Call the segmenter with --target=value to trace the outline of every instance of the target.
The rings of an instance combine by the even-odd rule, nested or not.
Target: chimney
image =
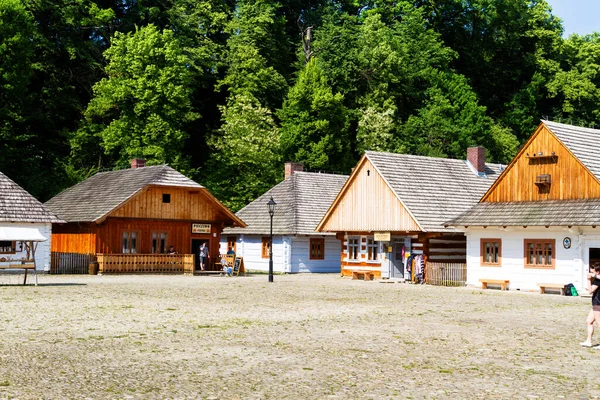
[[[135,158],[131,160],[131,168],[133,169],[138,168],[145,167],[146,161],[147,160],[139,158]]]
[[[486,150],[482,147],[469,147],[467,150],[467,160],[476,171],[480,174],[485,174],[485,154]]]
[[[287,179],[297,172],[302,172],[303,170],[303,164],[294,162],[286,162],[285,165],[285,179]]]

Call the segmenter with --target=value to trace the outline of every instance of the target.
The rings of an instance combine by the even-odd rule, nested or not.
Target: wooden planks
[[[132,274],[139,273],[150,274],[154,273],[167,274],[180,274],[193,275],[194,265],[194,254],[188,254],[169,255],[161,254],[98,254],[97,256],[99,267],[99,273]]]
[[[507,289],[508,284],[509,286],[510,281],[508,280],[494,279],[482,278],[478,280],[480,281],[482,285],[482,289],[487,289],[488,285],[489,284],[500,285],[502,291],[508,290]]]
[[[544,294],[546,291],[546,289],[555,289],[560,290],[561,295],[565,295],[566,293],[566,284],[546,283],[537,283],[540,289],[540,294]]]
[[[318,231],[420,231],[422,230],[369,160],[364,155],[359,165],[346,184],[317,228]]]
[[[482,202],[536,201],[541,200],[566,200],[600,198],[600,183],[545,126],[541,125],[517,156],[483,198]],[[551,175],[551,181],[550,185],[536,185],[536,180],[543,175]],[[541,153],[545,156],[536,156]]]
[[[110,214],[111,217],[119,217],[149,219],[190,220],[213,221],[227,221],[231,219],[223,212],[205,192],[205,189],[196,189],[169,187],[149,187],[138,194]],[[169,202],[163,202],[163,195],[169,195]]]

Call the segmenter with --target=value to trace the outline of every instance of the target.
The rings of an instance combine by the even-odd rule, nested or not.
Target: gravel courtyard
[[[464,288],[447,288],[394,283],[353,281],[334,275],[307,275],[275,276],[275,283],[268,285],[266,275],[236,278],[169,276],[40,276],[40,286],[16,286],[20,277],[0,274],[0,398],[37,399],[124,399],[128,398],[183,399],[245,399],[514,398],[600,398],[600,350],[580,348],[579,343],[585,339],[585,320],[591,299]]]

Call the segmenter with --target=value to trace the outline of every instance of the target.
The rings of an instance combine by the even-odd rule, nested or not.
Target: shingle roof
[[[296,172],[292,176],[278,184],[235,214],[247,224],[247,228],[227,228],[223,230],[223,234],[255,234],[268,235],[270,231],[270,221],[266,204],[272,195],[277,204],[273,220],[273,233],[286,235],[303,234],[315,234],[314,230],[337,195],[349,176],[322,173],[302,172]]]
[[[0,222],[57,223],[66,222],[59,218],[50,211],[40,202],[4,174],[0,172]]]
[[[501,172],[501,166],[497,164],[486,164],[485,176],[478,176],[472,167],[464,160],[449,159],[391,153],[375,152],[367,152],[366,156],[372,163],[425,231],[434,232],[454,231],[454,228],[445,226],[445,222],[461,214],[477,203],[490,187]]]
[[[600,179],[600,130],[547,121],[542,122],[598,179]]]
[[[203,188],[201,185],[186,177],[167,165],[161,165],[105,172],[99,173],[62,192],[44,204],[47,208],[69,222],[91,222],[102,218],[148,185],[154,185],[184,187]]]
[[[573,226],[589,226],[600,225],[600,199],[586,200],[550,200],[530,202],[493,202],[479,203],[463,214],[446,223],[453,226]]]

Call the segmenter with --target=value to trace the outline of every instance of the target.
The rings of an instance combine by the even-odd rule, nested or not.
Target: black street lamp
[[[272,196],[267,204],[270,217],[270,234],[269,257],[269,282],[273,282],[273,218],[275,211],[275,206],[277,205]]]

